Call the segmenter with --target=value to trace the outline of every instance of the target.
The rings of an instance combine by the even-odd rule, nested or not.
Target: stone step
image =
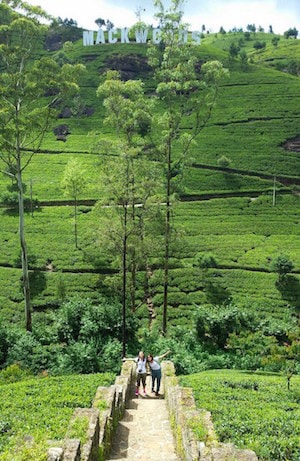
[[[132,399],[129,403],[130,407],[125,410],[124,418],[118,424],[112,445],[110,456],[107,461],[117,460],[136,461],[173,461],[179,461],[175,452],[175,448],[173,436],[170,425],[168,412],[165,400],[154,398],[139,398]]]
[[[217,448],[212,448],[211,452],[212,456],[212,461],[225,461],[229,460],[240,461],[257,461],[258,459],[255,453],[251,450],[245,450],[237,449],[233,444],[227,443],[229,444],[222,444],[222,446]]]

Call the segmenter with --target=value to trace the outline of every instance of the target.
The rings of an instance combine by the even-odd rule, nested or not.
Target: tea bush
[[[219,439],[224,442],[232,442],[241,448],[249,448],[254,450],[261,461],[298,461],[300,454],[299,438],[300,434],[300,376],[293,376],[291,384],[291,390],[287,392],[286,379],[280,375],[263,374],[221,370],[219,371],[208,371],[180,378],[181,385],[193,387],[197,406],[211,411],[214,424]]]
[[[12,461],[28,459],[36,461],[45,461],[48,447],[47,440],[56,440],[56,444],[65,437],[71,416],[76,407],[90,407],[98,386],[110,386],[114,379],[114,375],[110,373],[83,375],[76,375],[61,377],[45,377],[26,379],[26,381],[0,385],[0,461]],[[25,440],[31,440],[28,447]]]

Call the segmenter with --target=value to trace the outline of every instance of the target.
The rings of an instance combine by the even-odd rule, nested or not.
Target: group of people
[[[142,395],[146,396],[146,387],[147,367],[149,367],[151,374],[152,387],[151,390],[157,396],[159,396],[162,374],[160,361],[171,352],[169,351],[159,356],[154,356],[151,354],[145,355],[144,351],[140,351],[136,358],[123,358],[124,361],[130,360],[135,361],[137,366],[136,377],[136,384],[135,395],[139,397],[140,391],[140,387],[142,383],[143,392]]]

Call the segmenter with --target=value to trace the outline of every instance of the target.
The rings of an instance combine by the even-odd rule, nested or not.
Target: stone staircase
[[[210,413],[205,410],[197,410],[192,389],[179,386],[173,363],[167,361],[162,363],[163,378],[161,390],[162,394],[157,397],[150,392],[150,376],[147,377],[147,395],[136,397],[134,393],[135,379],[135,364],[124,362],[120,375],[116,377],[115,384],[109,387],[98,387],[92,407],[87,409],[79,408],[74,411],[73,420],[84,418],[88,420],[87,440],[82,444],[79,439],[65,439],[58,445],[51,445],[48,451],[47,461],[141,461],[258,461],[256,454],[250,450],[240,450],[232,444],[224,444],[219,442],[215,433]],[[194,430],[200,427],[205,428],[203,437],[199,438]]]
[[[177,461],[178,458],[175,452],[175,447],[174,440],[170,424],[166,401],[161,398],[155,397],[154,394],[149,393],[144,397],[135,397],[132,389],[131,397],[122,420],[118,424],[112,444],[110,456],[108,458],[109,461],[114,460],[141,461]],[[147,379],[147,389],[150,389],[150,376]]]

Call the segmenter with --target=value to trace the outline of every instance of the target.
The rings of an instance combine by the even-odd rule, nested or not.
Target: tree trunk
[[[19,159],[17,170],[18,193],[19,199],[19,233],[21,250],[22,270],[23,287],[25,306],[25,325],[27,331],[32,331],[31,304],[30,293],[30,287],[28,267],[28,257],[25,238],[24,221],[24,205],[23,192],[22,177],[20,161]]]
[[[132,312],[135,312],[136,310],[136,297],[135,293],[136,289],[136,270],[137,272],[136,265],[136,253],[134,248],[133,247],[132,254],[131,273],[130,293],[131,303],[131,308]]]
[[[122,267],[122,357],[126,357],[126,300],[126,294],[127,272],[127,217],[127,205],[124,208],[124,225],[123,244]]]
[[[164,266],[164,281],[163,304],[163,314],[162,333],[165,335],[167,331],[167,319],[168,297],[168,290],[169,282],[168,284],[169,262],[169,256],[170,234],[170,210],[171,202],[170,204],[171,182],[171,140],[169,140],[167,151],[167,176],[166,199],[166,207],[165,230],[165,243]]]
[[[74,214],[74,231],[75,241],[75,245],[76,249],[78,248],[78,244],[77,227],[77,200],[75,197]]]

